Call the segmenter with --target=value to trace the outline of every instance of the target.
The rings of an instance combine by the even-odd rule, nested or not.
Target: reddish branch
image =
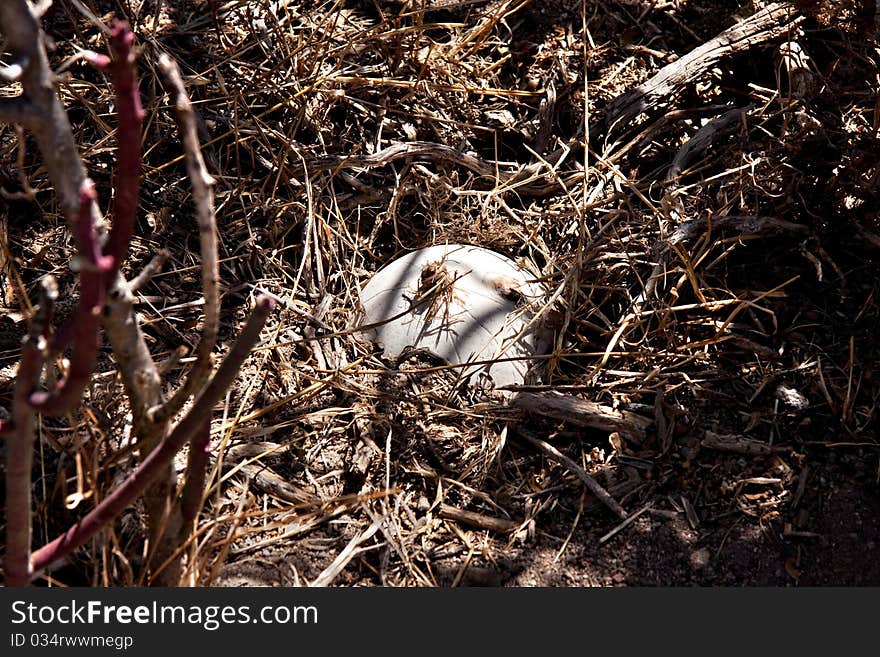
[[[113,265],[114,257],[102,256],[91,211],[96,195],[92,182],[87,177],[83,182],[80,195],[80,206],[78,216],[73,222],[75,238],[78,244],[80,276],[80,295],[77,308],[72,321],[73,352],[69,371],[66,377],[59,381],[54,392],[38,391],[31,394],[29,402],[37,412],[52,415],[62,414],[74,409],[92,375],[100,341],[101,310],[104,304],[107,283],[106,278]]]
[[[184,418],[141,463],[127,479],[78,523],[62,535],[35,552],[31,558],[34,573],[38,573],[57,560],[65,556],[91,538],[130,505],[166,467],[173,457],[193,435],[209,421],[214,405],[220,400],[235,378],[242,364],[259,338],[259,334],[274,305],[274,301],[267,297],[261,297],[246,325],[215,374]]]
[[[97,199],[92,182],[87,178],[81,183],[78,212],[71,221],[78,246],[80,270],[80,297],[76,313],[70,323],[61,330],[52,343],[52,351],[60,351],[69,340],[73,340],[73,354],[69,373],[51,393],[43,391],[35,392],[30,401],[39,413],[58,415],[70,411],[78,402],[92,374],[100,342],[101,310],[104,306],[107,290],[114,282],[119,268],[127,253],[133,233],[140,192],[141,161],[140,130],[144,115],[140,100],[134,61],[134,36],[125,22],[116,20],[111,29],[111,48],[114,54],[112,61],[105,56],[93,53],[88,60],[96,67],[110,69],[115,89],[119,124],[117,130],[117,167],[115,183],[115,204],[112,226],[105,250],[106,255],[102,255],[93,212]]]
[[[117,165],[115,183],[115,201],[112,226],[105,251],[116,259],[115,273],[128,250],[134,229],[139,199],[141,176],[141,127],[144,117],[139,91],[135,65],[134,36],[126,22],[115,20],[111,28],[110,43],[114,57],[109,66],[116,93],[116,99],[119,122],[117,129]]]

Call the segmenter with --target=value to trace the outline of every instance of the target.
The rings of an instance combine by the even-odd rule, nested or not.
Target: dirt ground
[[[698,56],[704,43],[774,6],[767,2],[538,0],[273,2],[85,2],[98,19],[124,16],[137,34],[146,120],[143,202],[128,268],[134,274],[160,247],[172,251],[167,268],[144,290],[139,308],[156,357],[196,342],[199,327],[198,240],[180,148],[154,62],[161,51],[178,61],[199,114],[206,162],[215,177],[224,287],[222,344],[228,347],[258,291],[268,291],[282,303],[213,422],[217,462],[183,584],[235,586],[859,586],[880,584],[880,443],[878,437],[877,325],[880,320],[880,95],[877,22],[858,3],[795,2],[746,47],[735,45],[714,59]],[[551,301],[538,314],[557,338],[536,384],[514,390],[521,398],[596,402],[608,417],[634,419],[612,428],[577,410],[562,414],[458,382],[454,369],[423,353],[391,360],[347,330],[358,314],[358,289],[395,255],[446,241],[486,246],[529,265]],[[80,416],[46,422],[39,458],[37,537],[48,537],[89,507],[64,508],[63,495],[80,477],[86,488],[106,492],[127,463],[101,467],[123,444],[129,424],[107,347]],[[4,335],[20,333],[25,318],[9,280],[19,274],[29,288],[48,271],[70,287],[70,243],[41,165],[29,148],[22,164],[37,201],[8,197],[0,206],[11,257],[4,273]],[[102,74],[74,62],[59,83],[87,165],[107,205],[113,164],[113,94]],[[141,509],[134,508],[105,536],[51,575],[55,583],[142,585]],[[68,3],[56,2],[44,20],[56,67],[80,48],[105,49],[99,29]],[[0,181],[8,192],[21,191],[16,133],[6,126],[0,133]],[[626,521],[583,487],[586,473],[626,510]],[[85,435],[83,459],[96,469],[78,474],[71,435]],[[17,353],[12,339],[2,343],[3,371],[11,381]],[[694,62],[685,80],[661,75],[681,61]],[[385,150],[396,144],[429,144],[397,156]],[[9,382],[0,387],[0,403],[8,407]],[[187,362],[168,375],[171,390]],[[570,460],[548,457],[547,444]]]

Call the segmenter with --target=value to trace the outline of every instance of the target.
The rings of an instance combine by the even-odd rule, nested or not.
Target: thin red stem
[[[87,178],[83,182],[80,193],[80,207],[78,217],[73,221],[75,238],[78,244],[80,275],[80,296],[72,324],[73,351],[69,372],[57,385],[54,391],[36,391],[31,394],[30,403],[37,412],[52,415],[65,414],[78,404],[83,392],[91,377],[100,343],[101,310],[105,299],[107,272],[111,269],[113,258],[101,255],[91,209],[97,197],[91,180]]]
[[[134,229],[139,200],[142,169],[141,146],[141,126],[145,116],[141,103],[135,64],[134,36],[126,22],[115,19],[111,27],[110,44],[113,58],[108,67],[115,87],[118,120],[117,135],[117,167],[114,187],[115,195],[112,227],[105,250],[106,254],[114,258],[114,266],[108,278],[112,281],[127,253]]]

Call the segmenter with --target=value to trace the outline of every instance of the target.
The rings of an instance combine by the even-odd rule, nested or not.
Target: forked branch
[[[257,302],[249,320],[215,374],[187,414],[171,432],[129,476],[125,481],[79,522],[62,535],[34,553],[32,559],[34,573],[38,573],[55,561],[65,556],[91,538],[130,505],[161,473],[174,456],[209,419],[214,406],[223,396],[234,380],[242,364],[259,338],[260,331],[274,306],[274,301],[268,297],[260,297]]]
[[[73,351],[68,374],[58,382],[56,389],[52,392],[38,391],[30,395],[29,402],[37,412],[50,415],[61,415],[74,409],[81,399],[83,391],[91,378],[100,343],[101,311],[105,301],[106,279],[113,266],[114,257],[101,255],[97,232],[93,219],[91,209],[97,197],[91,180],[86,178],[81,188],[79,215],[74,221],[74,232],[79,249],[78,263],[80,283],[80,295],[77,308],[71,323],[71,333],[73,341]]]

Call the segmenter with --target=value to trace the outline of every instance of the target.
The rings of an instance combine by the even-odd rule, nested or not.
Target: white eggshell
[[[456,244],[434,246],[409,253],[391,262],[374,275],[364,287],[360,295],[364,316],[361,324],[367,337],[382,346],[386,356],[396,357],[409,347],[427,350],[454,365],[476,364],[461,369],[464,378],[482,372],[491,377],[495,387],[524,383],[533,357],[538,349],[540,332],[528,323],[534,318],[530,312],[543,296],[543,291],[530,274],[506,257],[484,248]],[[442,265],[443,279],[430,275],[439,270]]]

